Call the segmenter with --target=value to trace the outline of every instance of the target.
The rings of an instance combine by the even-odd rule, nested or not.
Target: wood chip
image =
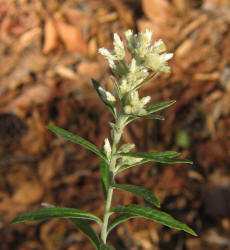
[[[44,32],[44,38],[43,53],[46,54],[47,54],[53,50],[57,48],[58,42],[58,34],[56,29],[55,24],[52,18],[48,18],[45,23]]]

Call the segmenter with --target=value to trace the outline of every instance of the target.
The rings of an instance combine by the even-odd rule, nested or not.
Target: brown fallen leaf
[[[128,7],[123,3],[123,1],[114,0],[110,0],[110,2],[112,5],[116,10],[120,18],[121,23],[125,26],[128,27],[133,27],[134,25],[134,20],[133,13],[130,8],[126,8]]]
[[[142,2],[142,6],[144,13],[146,17],[153,21],[162,23],[163,22],[168,22],[169,19],[172,13],[171,7],[168,1],[166,0],[143,0]]]
[[[55,24],[52,18],[48,18],[46,21],[44,29],[44,39],[43,52],[44,54],[48,54],[48,53],[56,48],[58,44],[58,34],[56,29]]]
[[[28,31],[22,35],[21,36],[18,42],[14,44],[13,49],[16,52],[14,53],[19,53],[23,51],[26,48],[33,45],[34,42],[40,40],[40,39],[42,32],[41,28],[40,27],[36,27]]]
[[[52,96],[52,88],[46,85],[39,84],[41,85],[36,85],[33,87],[27,89],[19,96],[9,103],[9,105],[5,107],[5,110],[10,112],[11,111],[16,111],[21,109],[24,110],[31,110],[31,109],[33,106],[34,105],[45,103],[50,100],[50,99]]]
[[[28,205],[39,201],[42,197],[44,193],[44,190],[42,186],[39,182],[35,181],[28,181],[21,184],[14,194],[12,198],[13,201],[18,203]]]
[[[87,17],[86,13],[78,9],[74,9],[66,8],[62,10],[62,12],[64,16],[69,23],[74,26],[80,27],[84,29],[84,28],[88,28],[90,24],[91,20],[89,17]]]
[[[64,44],[68,52],[79,52],[86,55],[88,51],[87,41],[86,40],[80,28],[77,27],[66,23],[63,21],[57,18],[56,19],[56,25],[58,33],[60,38]]]
[[[56,149],[58,150],[51,151],[53,152],[47,156],[47,157],[40,161],[38,169],[38,172],[40,176],[42,181],[46,184],[49,184],[49,182],[57,173],[62,171],[63,165],[64,165],[65,155],[64,151],[60,148]]]
[[[98,46],[96,37],[92,37],[94,38],[91,38],[88,44],[88,53],[90,58],[96,57],[94,56],[97,54]]]
[[[77,68],[78,73],[83,75],[87,75],[87,76],[96,78],[100,77],[102,71],[100,69],[100,65],[96,62],[83,62],[79,64]]]

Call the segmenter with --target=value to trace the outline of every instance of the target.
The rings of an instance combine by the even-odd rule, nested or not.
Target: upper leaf
[[[160,203],[154,194],[150,191],[142,187],[134,185],[115,184],[114,184],[113,187],[124,190],[130,192],[134,194],[140,195],[142,198],[149,202],[158,207],[160,207]]]
[[[137,118],[149,119],[164,120],[165,120],[163,116],[156,114],[149,114],[145,115],[126,115],[130,118],[127,119],[126,125],[128,124],[134,120],[139,119]]]
[[[56,134],[64,138],[65,139],[80,145],[88,149],[96,154],[102,158],[106,160],[106,158],[105,156],[95,145],[88,141],[68,131],[58,127],[54,126],[47,126],[47,128]]]
[[[76,218],[83,219],[92,220],[100,224],[102,223],[101,219],[98,217],[92,214],[82,210],[72,208],[58,207],[54,207],[52,208],[48,208],[36,210],[32,210],[21,214],[14,218],[11,223],[15,223],[27,221],[32,221],[44,219],[59,218],[69,218],[71,219]]]
[[[100,250],[100,241],[98,236],[92,228],[88,222],[81,219],[71,219],[72,222],[84,233],[94,246],[97,249],[95,250]]]
[[[157,104],[152,105],[148,107],[147,108],[147,112],[149,113],[153,113],[161,110],[166,108],[170,106],[176,102],[175,100],[171,100],[171,101],[162,102]]]
[[[157,74],[152,74],[151,76],[147,78],[139,84],[135,86],[136,87],[132,90],[136,90],[143,86],[144,84],[153,79],[157,77],[156,76],[159,74],[155,73]]]
[[[118,168],[116,173],[119,173],[126,169],[139,165],[146,163],[152,160],[148,159],[144,159],[142,160],[141,160],[137,162],[130,164],[125,164]]]
[[[116,116],[115,110],[114,108],[101,93],[99,90],[100,86],[100,85],[96,80],[92,79],[92,82],[95,89],[100,98],[107,107],[112,113],[115,118]]]
[[[197,234],[189,227],[187,225],[180,222],[175,219],[170,215],[166,213],[152,208],[139,205],[137,205],[131,204],[133,205],[122,206],[116,207],[112,209],[111,208],[111,212],[116,212],[136,215],[136,217],[141,217],[155,221],[171,228],[182,230],[195,236],[197,236]]]
[[[134,153],[132,152],[124,153],[120,153],[120,155],[133,157],[138,158],[142,158],[149,161],[153,161],[161,163],[173,164],[178,163],[187,163],[192,164],[192,161],[191,161],[187,159],[181,159],[175,158],[179,153],[172,151],[167,151],[163,152],[154,152],[146,153],[138,152]]]
[[[122,97],[120,92],[120,88],[114,76],[110,76],[114,86],[114,95],[118,97],[120,100]]]

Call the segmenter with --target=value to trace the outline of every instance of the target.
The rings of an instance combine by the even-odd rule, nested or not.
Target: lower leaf
[[[92,228],[88,222],[81,219],[71,219],[71,220],[77,227],[78,228],[84,233],[94,246],[97,249],[95,250],[100,250],[100,241],[98,236]]]
[[[111,208],[111,212],[125,213],[126,214],[135,215],[135,217],[141,217],[155,221],[171,228],[182,230],[195,236],[197,236],[197,234],[189,227],[187,225],[180,222],[175,219],[170,215],[166,213],[152,208],[139,205],[137,205],[131,204],[133,205],[122,206],[116,207],[112,209]]]
[[[15,223],[27,221],[32,221],[44,219],[61,218],[67,218],[71,219],[76,218],[81,219],[92,220],[101,224],[102,222],[100,218],[92,214],[82,210],[72,208],[58,207],[51,207],[53,208],[48,208],[36,210],[32,210],[21,214],[15,218],[13,219],[11,223]]]
[[[130,192],[137,195],[140,195],[142,198],[151,203],[159,208],[160,206],[160,204],[158,200],[154,194],[151,191],[139,186],[133,185],[115,184],[114,183],[113,187],[116,188]]]

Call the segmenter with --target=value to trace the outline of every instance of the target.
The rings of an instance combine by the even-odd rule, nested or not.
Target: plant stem
[[[102,240],[104,244],[106,244],[107,232],[108,223],[110,215],[111,215],[110,210],[112,201],[113,189],[112,184],[113,186],[114,180],[114,176],[116,161],[116,155],[120,139],[123,132],[123,123],[122,116],[119,115],[116,121],[116,125],[115,123],[117,129],[113,129],[113,143],[111,153],[111,157],[109,165],[109,170],[108,168],[109,174],[109,185],[107,195],[105,202],[104,214],[103,219],[103,223],[101,229],[101,240]]]
[[[110,216],[110,212],[109,212],[111,205],[112,200],[113,188],[111,187],[109,187],[107,195],[107,198],[105,202],[105,209],[104,214],[102,227],[101,232],[101,238],[104,243],[105,244],[106,244],[107,232],[108,221]]]

